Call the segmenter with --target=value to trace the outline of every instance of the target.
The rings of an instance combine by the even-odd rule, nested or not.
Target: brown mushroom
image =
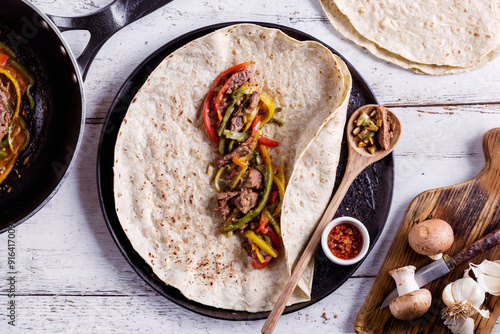
[[[428,256],[433,260],[437,260],[441,258],[444,251],[450,248],[454,240],[454,235],[452,227],[446,222],[440,219],[430,219],[414,225],[408,234],[408,241],[411,248],[417,253]]]
[[[430,291],[426,289],[420,289],[414,278],[415,270],[415,266],[408,266],[392,270],[389,273],[394,279],[396,283],[398,293],[398,297],[391,301],[389,308],[393,316],[401,320],[413,320],[423,315],[431,307],[432,297]]]

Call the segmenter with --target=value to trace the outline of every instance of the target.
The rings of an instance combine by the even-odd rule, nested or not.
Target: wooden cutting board
[[[486,133],[483,139],[483,147],[487,166],[474,178],[458,185],[426,191],[416,197],[410,204],[406,210],[395,237],[376,279],[358,314],[354,324],[355,333],[434,333],[451,333],[443,323],[440,314],[445,305],[441,299],[441,293],[447,284],[463,276],[464,270],[468,268],[468,264],[461,265],[448,274],[424,286],[432,292],[433,299],[431,307],[425,315],[413,321],[402,321],[392,317],[388,307],[380,311],[380,306],[385,297],[396,287],[394,281],[388,273],[390,270],[411,264],[418,268],[431,262],[429,258],[416,253],[409,247],[407,237],[412,226],[430,218],[439,218],[448,222],[453,228],[455,236],[455,243],[446,253],[453,255],[460,250],[500,227],[500,127]],[[475,315],[475,333],[491,333],[500,312],[499,298],[488,294],[483,306],[491,312],[489,319]],[[471,260],[474,263],[480,263],[483,259],[496,260],[500,259],[500,245]]]

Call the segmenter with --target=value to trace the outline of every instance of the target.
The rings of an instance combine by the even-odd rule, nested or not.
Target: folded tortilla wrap
[[[344,62],[319,43],[310,41],[300,42],[289,37],[279,30],[248,24],[242,24],[221,29],[187,44],[170,55],[156,68],[134,98],[122,123],[115,147],[114,186],[116,211],[122,226],[135,250],[140,254],[162,281],[178,289],[189,299],[218,308],[255,312],[271,310],[290,274],[292,266],[322,214],[332,193],[351,87],[351,77]],[[227,68],[246,61],[251,62],[250,69],[266,94],[282,109],[279,115],[285,122],[285,127],[267,126],[264,135],[278,141],[281,145],[270,149],[273,163],[283,167],[288,183],[281,217],[284,251],[264,269],[253,269],[238,237],[219,233],[223,223],[219,214],[214,213],[217,194],[213,184],[214,172],[208,172],[220,155],[205,131],[200,107],[213,80]],[[310,300],[313,275],[312,262],[289,304]]]

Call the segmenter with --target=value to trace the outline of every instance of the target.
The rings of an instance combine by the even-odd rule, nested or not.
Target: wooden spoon
[[[354,136],[352,133],[355,127],[356,120],[364,112],[369,114],[379,106],[373,104],[363,106],[356,110],[351,116],[347,125],[348,159],[345,174],[336,192],[325,211],[310,240],[293,270],[292,274],[273,308],[264,325],[261,332],[265,334],[272,333],[279,319],[299,280],[302,276],[316,249],[320,243],[322,232],[326,226],[333,218],[337,210],[354,179],[368,166],[382,159],[392,152],[399,140],[401,135],[401,125],[399,119],[391,111],[387,109],[387,113],[390,118],[390,122],[395,125],[388,150],[377,149],[372,155],[364,148],[359,148]]]

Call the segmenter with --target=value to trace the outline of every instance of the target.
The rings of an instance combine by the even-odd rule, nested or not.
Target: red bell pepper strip
[[[254,141],[260,127],[260,119],[261,119],[259,115],[256,115],[254,119],[252,125],[252,129],[251,136],[247,139],[246,144],[248,144]]]
[[[220,74],[214,81],[210,89],[212,91],[221,84],[221,80],[225,77],[229,75],[233,75],[234,73],[239,71],[248,67],[250,63],[249,62],[245,62],[231,67]],[[220,122],[222,119],[222,115],[219,110],[219,105],[225,91],[227,90],[230,79],[229,77],[221,88],[218,93],[215,99],[214,104],[215,108],[214,109],[216,113]]]
[[[207,132],[212,140],[218,145],[219,139],[217,135],[213,125],[210,119],[210,104],[213,98],[214,94],[214,89],[220,85],[220,81],[225,77],[249,66],[249,61],[241,64],[236,65],[219,74],[212,84],[203,104],[203,112],[204,122]],[[222,116],[217,108],[215,111],[220,122],[222,120]]]
[[[214,143],[218,145],[219,143],[219,137],[218,137],[210,118],[210,111],[209,104],[212,98],[213,94],[213,90],[211,90],[207,95],[204,102],[203,107],[203,115],[205,127],[207,131],[208,134]]]
[[[0,67],[4,67],[6,65],[8,58],[9,60],[9,55],[0,53]]]
[[[261,263],[256,254],[255,251],[252,251],[251,256],[252,257],[251,264],[254,268],[261,269],[266,267],[272,258],[272,256],[268,254],[263,258],[265,258],[265,262],[263,263]]]
[[[250,63],[246,62],[235,66],[229,69],[228,71],[230,70],[234,70],[234,72],[225,82],[219,90],[215,98],[214,103],[214,109],[216,112],[220,122],[221,120],[222,122],[222,115],[219,110],[220,104],[225,92],[228,90],[230,82],[232,81],[233,77],[235,77],[239,71],[248,67]],[[238,68],[235,70],[233,69]]]
[[[269,202],[270,204],[274,204],[276,201],[277,197],[279,193],[278,190],[273,190],[270,195]]]
[[[281,242],[279,237],[275,231],[272,226],[269,226],[267,235],[269,236],[274,246],[277,250],[281,249]]]
[[[278,142],[268,138],[261,136],[260,136],[258,140],[258,142],[259,144],[271,147],[275,147],[279,145],[279,143]]]
[[[268,225],[269,220],[264,211],[263,210],[259,221],[259,227],[256,232],[258,233],[262,232],[263,234],[267,234],[268,232],[267,223]]]

